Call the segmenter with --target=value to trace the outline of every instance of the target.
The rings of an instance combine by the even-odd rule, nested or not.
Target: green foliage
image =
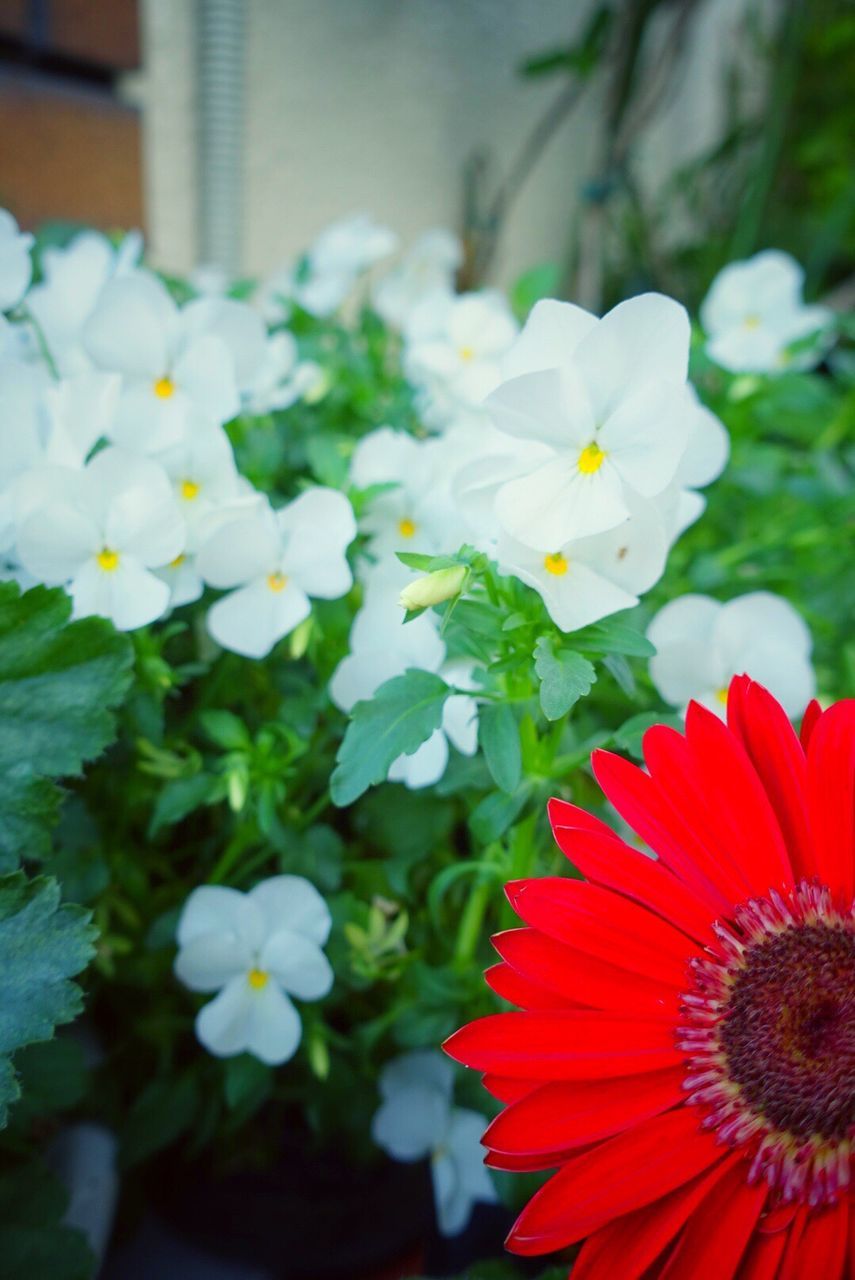
[[[538,639],[535,649],[535,669],[540,682],[540,703],[547,720],[556,721],[566,715],[579,699],[590,691],[596,680],[596,673],[592,663],[573,650],[555,647],[552,637],[545,636]]]
[[[0,1126],[5,1122],[6,1108],[19,1094],[9,1059],[22,1046],[49,1039],[57,1025],[71,1021],[79,1012],[83,1001],[79,986],[68,980],[83,969],[93,953],[93,933],[87,913],[76,906],[60,905],[60,887],[52,880],[43,877],[30,881],[20,872],[0,878]]]
[[[519,736],[516,719],[512,709],[507,703],[494,703],[484,707],[479,714],[479,742],[489,770],[497,786],[503,791],[511,795],[515,792],[521,780],[522,764]]]
[[[410,670],[384,683],[371,700],[357,704],[337,755],[337,765],[330,782],[330,793],[335,804],[342,806],[352,803],[372,785],[384,780],[392,762],[403,754],[412,755],[440,726],[443,706],[450,692],[449,686],[437,676],[421,670]]]
[[[67,1201],[66,1193],[57,1178],[38,1160],[23,1164],[19,1160],[0,1166],[0,1280],[81,1280],[90,1280],[95,1270],[95,1261],[82,1235],[77,1231],[60,1223]]]
[[[70,623],[71,603],[65,592],[37,587],[21,595],[15,583],[0,583],[0,870],[13,870],[20,856],[45,857],[49,847],[49,832],[58,812],[59,795],[49,778],[79,773],[84,762],[97,756],[115,736],[115,719],[111,709],[119,703],[131,680],[132,650],[129,641],[101,619],[92,618]]]

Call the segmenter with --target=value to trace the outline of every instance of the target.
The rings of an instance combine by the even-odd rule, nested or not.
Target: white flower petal
[[[309,599],[294,583],[288,583],[281,589],[272,589],[265,578],[250,583],[228,594],[213,605],[207,614],[207,627],[212,638],[224,648],[251,658],[264,658],[280,640],[297,626],[312,611]]]
[[[352,576],[344,551],[357,534],[356,523],[352,508],[346,497],[338,491],[325,488],[309,489],[277,513],[278,524],[284,535],[283,571],[294,579],[307,594],[323,598],[336,598],[346,593],[352,585]]]
[[[231,887],[215,885],[202,885],[193,890],[184,905],[177,928],[176,937],[180,947],[186,946],[195,940],[211,933],[233,934],[244,941],[247,947],[254,951],[260,946],[264,936],[264,919],[258,908],[247,895]]]
[[[464,755],[471,756],[476,753],[478,742],[478,705],[474,698],[459,694],[448,698],[443,706],[442,730],[455,748]]]
[[[448,742],[442,730],[438,728],[414,753],[401,755],[390,766],[387,776],[389,781],[400,781],[410,789],[421,789],[435,784],[444,774],[448,761]]]
[[[496,497],[496,513],[502,527],[516,539],[535,549],[545,552],[559,548],[573,539],[604,531],[621,523],[629,513],[623,496],[620,477],[608,459],[592,474],[574,473],[568,459],[559,459],[543,465],[531,474],[511,481],[502,486]]]
[[[646,634],[649,641],[659,650],[674,642],[685,640],[695,641],[703,645],[710,645],[715,623],[723,607],[721,603],[707,596],[691,593],[671,601],[660,609],[649,624]]]
[[[329,962],[318,944],[303,934],[287,928],[281,928],[266,941],[259,957],[259,968],[272,974],[286,992],[304,1001],[321,1000],[333,987],[334,975]]]
[[[417,1083],[402,1086],[386,1099],[375,1113],[371,1125],[371,1135],[375,1144],[396,1160],[409,1162],[421,1159],[430,1154],[444,1130],[448,1120],[448,1100],[436,1089]]]
[[[258,884],[250,891],[248,898],[261,913],[268,936],[285,929],[302,934],[320,947],[327,941],[331,927],[331,916],[325,901],[314,885],[303,877],[286,874],[268,878]]]
[[[262,1061],[271,1066],[280,1065],[293,1057],[300,1043],[302,1031],[300,1017],[289,998],[279,987],[275,981],[269,981],[260,991],[253,990],[247,1050]]]
[[[219,1057],[228,1057],[246,1051],[249,1047],[255,1010],[254,1003],[260,993],[253,990],[248,983],[246,974],[241,974],[231,979],[215,999],[203,1006],[196,1015],[195,1027],[198,1040],[212,1054]]]
[[[689,439],[689,430],[684,387],[676,388],[664,382],[649,380],[637,392],[624,398],[603,426],[598,442],[626,484],[646,497],[662,493],[674,476]]]
[[[759,636],[771,637],[805,658],[812,650],[812,638],[809,629],[800,614],[786,599],[769,592],[760,591],[747,594],[730,601],[722,607],[715,621],[713,642],[721,651],[728,662],[737,661],[746,648]]]
[[[536,303],[529,316],[521,333],[502,361],[502,371],[505,378],[514,378],[522,374],[550,368],[562,368],[567,365],[579,343],[598,324],[597,317],[574,304],[546,299]]]
[[[575,353],[577,365],[587,385],[597,420],[602,423],[613,414],[623,400],[639,393],[649,381],[663,381],[675,386],[684,386],[687,377],[690,334],[690,323],[685,309],[672,299],[656,293],[648,293],[630,299],[613,308],[579,344]]]
[[[514,437],[547,445],[556,450],[567,450],[578,444],[583,448],[594,435],[596,421],[590,399],[575,367],[569,364],[565,369],[548,369],[522,374],[502,383],[485,399],[484,406],[499,430]]]
[[[490,1174],[484,1163],[484,1150],[482,1140],[487,1123],[483,1115],[471,1109],[456,1107],[452,1110],[449,1131],[444,1143],[456,1165],[459,1182],[472,1199],[485,1202],[497,1202],[498,1196]]]
[[[281,540],[277,524],[269,507],[265,506],[219,524],[200,547],[197,556],[197,566],[202,577],[212,586],[219,588],[235,587],[267,574],[277,572],[281,550]]]
[[[84,562],[101,549],[100,531],[95,521],[79,508],[58,502],[54,505],[41,505],[36,498],[31,504],[30,514],[24,519],[18,531],[17,544],[18,555],[25,568],[39,581],[49,585],[60,585],[70,580]]]
[[[181,315],[182,334],[189,339],[208,334],[216,337],[225,345],[231,358],[239,388],[249,387],[258,373],[264,359],[267,345],[265,326],[259,314],[247,304],[227,297],[207,297],[192,301],[183,308]]]
[[[101,293],[94,311],[84,326],[83,341],[92,359],[102,368],[153,381],[167,373],[169,344],[172,331],[177,321],[177,309],[164,286],[153,276],[135,271],[109,281]]]
[[[192,340],[182,351],[175,363],[173,372],[176,385],[189,399],[195,408],[207,416],[214,423],[221,425],[235,417],[240,409],[240,400],[233,362],[227,346],[219,337],[206,334]]]
[[[218,991],[233,978],[241,974],[245,976],[252,966],[252,953],[243,940],[233,933],[210,932],[195,938],[179,950],[174,963],[174,971],[179,980],[191,990],[201,992]]]
[[[416,1085],[436,1091],[450,1104],[453,1092],[454,1068],[450,1060],[437,1050],[431,1049],[409,1051],[400,1055],[385,1064],[380,1074],[378,1085],[381,1096],[386,1099],[391,1098],[401,1090]]]
[[[76,573],[69,588],[74,604],[73,614],[75,618],[97,615],[109,618],[119,630],[133,630],[152,622],[162,616],[169,604],[169,587],[131,555],[120,554],[118,566],[108,572],[102,569],[95,558],[88,560]]]

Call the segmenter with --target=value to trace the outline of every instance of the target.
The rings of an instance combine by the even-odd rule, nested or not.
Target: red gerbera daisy
[[[855,701],[808,709],[799,740],[778,703],[760,686],[740,676],[730,684],[727,725],[698,704],[688,707],[685,734],[657,725],[644,736],[646,771],[608,752],[594,753],[593,770],[608,799],[658,857],[657,861],[630,847],[601,822],[571,804],[552,800],[549,813],[558,844],[586,879],[542,878],[507,885],[510,902],[527,927],[503,932],[493,940],[503,961],[487,972],[490,986],[521,1009],[481,1019],[453,1035],[445,1047],[457,1061],[486,1073],[484,1083],[507,1106],[486,1130],[487,1164],[509,1170],[558,1169],[532,1198],[509,1233],[508,1248],[520,1254],[542,1254],[585,1240],[572,1280],[835,1280],[855,1276],[855,1206],[850,1182],[855,1132],[855,847]]]

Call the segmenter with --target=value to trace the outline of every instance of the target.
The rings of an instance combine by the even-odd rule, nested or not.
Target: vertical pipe
[[[233,277],[241,266],[243,178],[242,163],[244,72],[244,22],[245,0],[197,0],[198,90],[198,192],[199,259],[202,264],[217,266]]]

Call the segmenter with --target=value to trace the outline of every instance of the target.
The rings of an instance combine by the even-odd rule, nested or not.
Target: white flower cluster
[[[379,1087],[382,1102],[372,1121],[372,1136],[376,1144],[396,1160],[407,1162],[428,1158],[430,1163],[437,1223],[442,1234],[450,1237],[465,1229],[475,1202],[490,1203],[499,1200],[485,1163],[481,1140],[485,1127],[484,1117],[480,1113],[453,1105],[454,1068],[449,1060],[433,1050],[416,1051],[401,1055],[386,1065],[380,1076]]]
[[[42,279],[31,288],[30,241],[4,213],[0,222],[0,300],[13,317],[0,332],[0,545],[6,571],[27,585],[36,582],[67,587],[76,616],[102,614],[124,630],[136,629],[201,596],[205,584],[230,591],[208,611],[209,630],[221,646],[259,658],[309,614],[311,597],[331,598],[348,592],[352,581],[345,553],[357,530],[349,501],[335,490],[312,489],[278,511],[239,474],[225,424],[243,409],[256,413],[287,405],[313,382],[314,374],[299,365],[293,336],[283,330],[270,336],[257,309],[225,296],[196,298],[180,308],[157,277],[135,266],[141,244],[133,235],[116,251],[105,237],[86,231],[63,249],[47,249],[42,258]]]

